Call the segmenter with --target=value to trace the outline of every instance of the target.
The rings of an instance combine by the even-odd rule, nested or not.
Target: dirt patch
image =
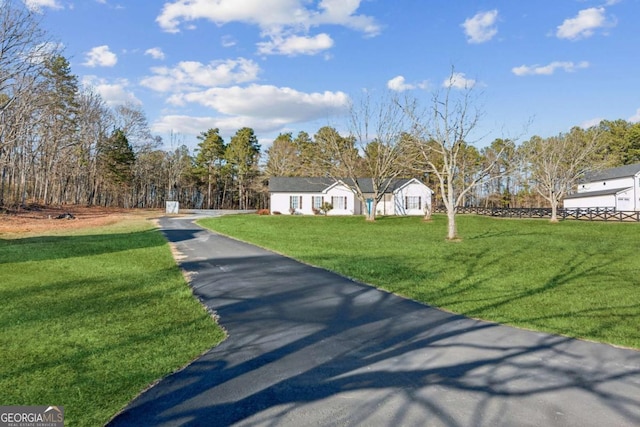
[[[9,233],[23,234],[33,232],[37,233],[49,231],[75,229],[108,225],[127,218],[138,217],[154,218],[163,214],[163,210],[110,208],[67,205],[61,206],[51,206],[31,205],[20,209],[8,210],[0,210],[0,234]]]

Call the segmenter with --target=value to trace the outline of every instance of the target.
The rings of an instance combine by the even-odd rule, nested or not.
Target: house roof
[[[269,179],[269,192],[288,192],[303,193],[308,192],[319,193],[324,191],[338,181],[335,179],[327,177],[273,177]],[[373,193],[373,184],[371,178],[358,178],[357,181],[363,193]],[[391,192],[405,185],[413,179],[393,179],[388,189]],[[346,179],[341,179],[341,181],[348,185],[352,185],[354,180]]]
[[[591,172],[586,174],[584,178],[581,182],[585,182],[602,181],[612,179],[630,177],[634,176],[640,172],[640,162],[635,164],[628,165],[597,171]]]
[[[611,195],[615,195],[620,192],[628,190],[633,187],[626,187],[624,188],[616,188],[596,191],[575,193],[564,197],[565,200],[568,199],[584,198],[602,196]]]

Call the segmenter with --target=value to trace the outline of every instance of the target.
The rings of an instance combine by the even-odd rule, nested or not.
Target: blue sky
[[[323,125],[340,123],[350,99],[357,99],[365,89],[376,93],[409,91],[428,102],[433,91],[440,90],[454,68],[457,83],[471,85],[481,95],[479,105],[484,113],[479,131],[487,138],[478,145],[488,144],[496,137],[528,138],[533,135],[552,136],[578,125],[587,126],[602,119],[640,121],[640,57],[638,53],[640,0],[480,0],[156,0],[24,0],[27,5],[42,15],[42,24],[54,39],[62,43],[73,73],[97,91],[111,105],[127,102],[138,104],[146,114],[154,134],[162,136],[167,146],[175,142],[195,147],[198,133],[217,127],[226,140],[242,126],[252,127],[265,147],[281,132],[316,131]]]

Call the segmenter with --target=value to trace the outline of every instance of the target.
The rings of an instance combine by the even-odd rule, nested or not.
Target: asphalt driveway
[[[640,352],[482,322],[447,313],[375,289],[340,276],[210,232],[194,225],[192,218],[162,218],[161,229],[182,254],[180,265],[191,274],[194,293],[220,317],[220,323],[229,333],[228,339],[182,370],[166,378],[137,398],[108,425],[120,426],[454,426],[640,426]]]

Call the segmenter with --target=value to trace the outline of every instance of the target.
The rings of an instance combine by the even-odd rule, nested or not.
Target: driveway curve
[[[161,229],[182,255],[180,266],[191,274],[191,285],[196,296],[218,316],[229,337],[184,369],[165,378],[130,403],[109,425],[121,426],[463,426],[640,426],[640,352],[513,328],[454,315],[355,282],[338,275],[202,229],[193,222],[195,218],[167,217],[160,220]]]

